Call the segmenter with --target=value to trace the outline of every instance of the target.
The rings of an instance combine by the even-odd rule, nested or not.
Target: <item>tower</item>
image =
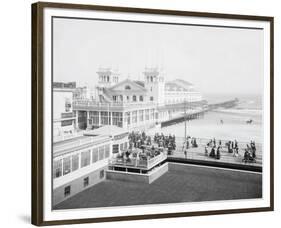
[[[115,71],[114,71],[110,68],[99,68],[99,71],[98,69],[97,73],[99,77],[99,79],[98,81],[99,87],[107,88],[112,86],[119,82],[119,74]]]
[[[159,70],[157,67],[149,68],[146,67],[144,73],[145,88],[147,89],[147,97],[148,101],[154,102],[160,104],[164,104],[165,87],[164,76],[163,78],[163,73],[159,71]]]

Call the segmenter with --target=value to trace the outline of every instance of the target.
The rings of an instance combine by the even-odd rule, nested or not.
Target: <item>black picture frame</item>
[[[274,18],[266,16],[257,16],[243,15],[225,14],[201,12],[194,12],[154,9],[115,7],[92,5],[57,3],[40,2],[32,4],[32,224],[40,226],[47,225],[73,224],[84,223],[90,223],[116,221],[129,220],[154,219],[209,215],[237,213],[242,213],[268,211],[274,211],[274,128],[274,66]],[[44,75],[43,70],[44,66],[43,61],[43,47],[44,43],[43,36],[44,22],[43,16],[45,8],[55,8],[87,10],[105,11],[144,14],[146,13],[156,15],[174,15],[186,17],[220,18],[225,19],[259,21],[270,22],[270,78],[267,79],[270,80],[270,207],[250,208],[191,212],[167,213],[143,215],[110,217],[100,218],[75,219],[67,220],[45,221],[43,214],[43,193],[44,189],[43,162],[44,157],[43,144],[44,135],[43,124],[43,103]]]

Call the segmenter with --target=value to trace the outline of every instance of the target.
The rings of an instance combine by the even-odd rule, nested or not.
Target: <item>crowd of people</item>
[[[145,145],[146,146],[150,146],[152,145],[152,141],[150,136],[146,135],[145,132],[143,132],[141,133],[132,131],[129,135],[129,147],[130,149],[135,148],[143,149]]]
[[[256,160],[256,146],[254,141],[251,141],[249,146],[249,144],[247,144],[247,148],[245,150],[244,154],[244,158],[243,160],[245,163],[250,162],[255,162]]]
[[[134,147],[135,148],[141,149],[143,154],[145,153],[149,153],[149,156],[155,156],[153,155],[159,153],[164,150],[162,149],[167,149],[169,155],[173,152],[172,151],[176,149],[176,145],[175,136],[171,136],[171,135],[167,136],[162,133],[161,134],[157,133],[153,136],[153,140],[152,141],[152,137],[148,135],[144,132],[134,132],[134,131],[129,134],[129,148],[131,151]]]
[[[129,150],[125,152],[124,157],[130,157],[130,151],[135,148],[141,149],[140,155],[152,157],[156,156],[160,153],[165,149],[166,149],[169,156],[172,152],[176,150],[176,140],[175,135],[165,135],[162,133],[157,133],[153,136],[149,136],[144,132],[134,132],[134,131],[129,134]],[[204,147],[205,153],[206,156],[217,159],[220,159],[223,148],[227,148],[227,152],[233,154],[234,158],[239,156],[239,146],[237,140],[228,141],[222,146],[222,141],[215,138],[213,138],[206,143]],[[251,141],[247,146],[244,153],[244,162],[250,162],[255,161],[256,157],[256,146],[254,141]],[[197,138],[193,137],[187,136],[182,148],[186,158],[187,156],[187,149],[192,148],[196,148],[199,146],[197,142]]]
[[[168,150],[168,154],[171,154],[173,150],[177,149],[176,148],[176,146],[175,135],[171,136],[173,135],[165,136],[162,132],[161,134],[157,133],[154,136],[154,144],[155,142],[158,146],[159,147],[167,148]]]
[[[222,142],[223,141],[219,140],[218,141],[214,138],[212,139],[206,143],[205,150],[205,155],[216,159],[220,159],[221,157],[222,146]]]
[[[235,139],[234,141],[228,141],[226,144],[226,145],[228,149],[228,153],[233,153],[233,156],[238,156],[239,154],[239,150],[238,143]]]

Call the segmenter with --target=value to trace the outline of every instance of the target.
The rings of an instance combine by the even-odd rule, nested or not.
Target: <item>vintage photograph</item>
[[[261,199],[263,195],[263,163],[264,147],[264,30],[258,27],[247,27],[215,25],[166,23],[137,21],[54,16],[52,22],[52,210],[60,210],[170,204],[235,200]]]

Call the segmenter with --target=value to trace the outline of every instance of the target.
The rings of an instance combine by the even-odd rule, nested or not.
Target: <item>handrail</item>
[[[112,165],[119,165],[136,167],[143,168],[149,168],[153,165],[158,163],[158,162],[163,160],[167,158],[167,155],[163,154],[165,153],[160,153],[160,154],[152,158],[147,160],[138,158],[128,158],[130,159],[122,158],[113,158],[109,159],[109,164]]]

